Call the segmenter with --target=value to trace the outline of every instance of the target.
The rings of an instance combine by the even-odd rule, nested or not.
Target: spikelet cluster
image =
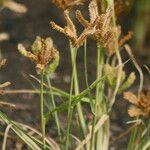
[[[90,21],[87,21],[83,16],[81,12],[79,11],[76,12],[76,15],[79,21],[85,28],[90,27],[94,28],[96,32],[92,33],[90,37],[95,40],[103,47],[107,49],[107,53],[108,55],[112,55],[115,51],[114,43],[118,41],[115,40],[117,40],[116,35],[119,36],[116,34],[120,34],[120,28],[118,27],[113,27],[112,22],[112,8],[110,7],[107,8],[105,13],[103,13],[100,15],[99,16],[97,4],[95,0],[91,1],[89,5],[89,9]]]
[[[145,95],[142,91],[138,97],[132,93],[130,92],[126,92],[124,93],[124,97],[127,101],[131,103],[132,105],[128,110],[128,114],[132,117],[136,117],[141,116],[146,117],[150,117],[150,91],[148,91]]]
[[[117,76],[119,68],[120,67],[116,66],[115,67],[108,65],[110,64],[105,64],[104,67],[104,72],[106,76],[106,81],[109,86],[113,89],[114,89],[117,83]],[[120,83],[121,81],[120,87],[118,91],[118,92],[122,92],[130,87],[134,82],[136,78],[135,73],[133,72],[131,72],[129,76],[126,78],[127,75],[126,75],[125,71],[122,70],[121,75],[121,79]]]
[[[116,49],[115,44],[119,42],[121,47],[127,40],[128,40],[132,37],[132,33],[130,31],[129,34],[119,41],[118,42],[119,35],[120,37],[121,31],[120,26],[116,27],[114,27],[112,23],[112,19],[113,11],[111,6],[106,9],[104,13],[101,13],[99,16],[99,9],[96,1],[95,0],[91,0],[89,4],[89,11],[90,21],[86,20],[82,14],[81,11],[77,10],[76,13],[76,17],[81,24],[82,24],[84,28],[83,32],[79,35],[77,35],[77,31],[75,26],[69,14],[70,10],[66,10],[65,7],[63,9],[62,1],[56,0],[55,2],[53,1],[57,6],[62,8],[64,11],[64,17],[66,21],[66,25],[65,27],[61,27],[54,22],[52,21],[51,20],[50,24],[53,29],[58,31],[58,32],[62,33],[70,40],[73,47],[77,47],[77,48],[83,45],[84,41],[89,37],[97,41],[102,48],[103,46],[106,50],[106,54],[107,54],[110,56],[115,53]],[[63,4],[66,4],[67,1],[64,1]]]
[[[18,44],[18,49],[19,51],[23,56],[28,58],[36,64],[36,69],[38,74],[45,73],[51,73],[55,70],[58,65],[59,61],[59,54],[58,50],[53,47],[53,42],[51,38],[49,37],[45,39],[42,38],[38,36],[37,35],[36,39],[33,44],[31,50],[32,52],[26,50],[26,49],[22,44]]]

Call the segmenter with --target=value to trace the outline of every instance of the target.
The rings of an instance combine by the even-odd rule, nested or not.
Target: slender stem
[[[69,139],[70,134],[71,120],[72,120],[73,108],[71,105],[72,101],[73,88],[74,82],[75,67],[75,65],[74,61],[72,62],[73,66],[72,74],[71,81],[70,90],[70,94],[68,108],[68,113],[67,122],[67,126],[66,141],[65,150],[68,150],[70,138]],[[72,58],[72,55],[71,56]]]
[[[121,74],[122,70],[122,61],[121,56],[119,50],[118,40],[119,36],[118,33],[116,33],[115,38],[116,38],[116,42],[114,43],[115,45],[116,57],[117,55],[119,69],[118,70],[117,81],[116,86],[113,93],[112,97],[110,101],[109,108],[108,112],[110,112],[113,105],[114,104],[117,93],[120,86],[121,78],[122,72]],[[114,0],[110,0],[108,4],[109,5],[113,7],[112,22],[114,27],[117,28],[116,21],[116,19],[114,7]]]
[[[77,72],[76,63],[77,49],[72,47],[70,44],[71,59],[73,71],[72,72],[71,84],[70,91],[70,95],[68,109],[67,127],[66,141],[65,150],[68,150],[69,145],[69,141],[70,129],[72,117],[73,111],[73,107],[71,106],[72,100],[72,95],[73,89],[74,87],[75,95],[78,95],[79,93],[79,88],[78,81]],[[86,129],[85,122],[83,115],[82,109],[80,103],[77,104],[77,109],[79,117],[79,118],[81,125],[84,136],[85,136],[86,132],[85,134]]]
[[[99,83],[98,85],[97,83],[96,90],[96,97],[94,111],[94,116],[92,124],[91,139],[90,150],[92,150],[93,146],[93,143],[95,143],[95,139],[94,130],[97,119],[98,116],[99,118],[98,106],[99,108],[102,100],[103,93],[100,91],[102,85]],[[97,73],[96,73],[97,75],[96,80],[98,80],[102,77],[102,73],[103,57],[103,49],[99,47],[101,46],[97,45]],[[100,141],[101,140],[103,139],[96,139]],[[101,110],[100,110],[101,112],[103,111]]]
[[[44,78],[43,80],[44,76],[42,71],[41,76],[41,85],[40,98],[40,102],[41,116],[41,125],[42,135],[42,139],[44,147],[45,150],[45,123],[44,110],[44,103],[43,90],[43,82]]]
[[[88,76],[87,63],[87,43],[85,39],[84,46],[84,66],[85,72],[84,71],[85,74],[85,78],[86,86],[88,89],[89,85],[88,80]]]
[[[51,89],[51,82],[49,76],[47,76],[47,82],[50,90],[51,102],[53,106],[52,106],[54,110],[56,107],[55,101],[53,93]],[[60,138],[61,134],[60,123],[57,111],[54,112],[54,113],[56,125],[57,127],[58,135]]]
[[[132,150],[135,145],[135,141],[137,130],[137,128],[134,128],[131,132],[130,139],[128,145],[127,150]]]
[[[72,76],[70,90],[70,95],[68,109],[67,125],[66,142],[65,149],[66,150],[68,150],[70,138],[69,139],[70,135],[70,130],[72,117],[73,111],[73,107],[71,106],[72,100],[73,85],[73,74],[72,72]]]
[[[71,52],[71,56],[72,66],[74,69],[74,77],[73,75],[74,83],[74,87],[75,95],[78,95],[79,93],[79,86],[78,81],[77,68],[76,63],[77,49],[72,47],[70,48]],[[81,124],[82,130],[84,137],[86,134],[86,125],[85,120],[83,114],[82,108],[80,103],[77,104],[77,109],[79,117],[80,124]]]

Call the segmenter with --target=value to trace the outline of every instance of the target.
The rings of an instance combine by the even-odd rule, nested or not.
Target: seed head
[[[95,40],[103,47],[107,49],[107,53],[108,55],[112,55],[115,51],[115,44],[113,43],[117,42],[117,40],[116,36],[119,32],[120,35],[120,28],[118,27],[113,27],[112,22],[112,8],[110,7],[106,9],[106,12],[99,15],[97,2],[94,0],[92,0],[89,5],[89,9],[90,21],[86,20],[83,16],[80,11],[76,11],[76,14],[77,18],[82,25],[87,29],[87,28],[94,31],[96,31],[89,35],[89,37]]]
[[[28,58],[36,64],[36,69],[38,74],[40,74],[42,72],[46,73],[50,73],[54,71],[55,71],[55,70],[57,66],[56,66],[55,64],[55,68],[53,66],[52,70],[47,69],[55,62],[55,63],[56,64],[56,60],[58,65],[59,61],[59,53],[53,46],[53,42],[51,38],[49,37],[45,39],[41,38],[42,37],[37,36],[35,41],[33,42],[31,50],[32,52],[26,50],[26,49],[22,44],[18,44],[18,49],[19,51],[23,56]]]
[[[128,109],[128,113],[131,117],[135,117],[142,116],[148,118],[146,117],[150,117],[150,91],[148,91],[145,95],[142,91],[138,97],[132,93],[130,92],[126,92],[124,93],[124,97],[127,101],[131,103],[133,105]]]

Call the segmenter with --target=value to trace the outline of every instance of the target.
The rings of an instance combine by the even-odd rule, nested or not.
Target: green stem
[[[70,90],[70,94],[68,107],[68,111],[67,124],[67,128],[66,141],[65,150],[68,150],[70,138],[69,139],[70,135],[70,130],[72,118],[73,110],[74,109],[72,105],[71,107],[72,101],[73,87],[74,85],[75,87],[75,81],[74,81],[76,69],[76,57],[74,57],[72,49],[71,48],[71,53],[72,67],[73,68],[72,71],[71,83]],[[76,54],[77,49],[73,49],[75,52]]]
[[[127,150],[133,150],[133,149],[135,145],[135,137],[136,139],[137,128],[134,128],[131,132],[130,139],[128,145]]]
[[[122,69],[122,65],[123,67],[122,63],[121,54],[120,56],[118,41],[119,36],[118,33],[116,33],[115,38],[116,38],[116,42],[113,44],[115,44],[115,48],[116,54],[118,61],[118,66],[119,70],[118,68],[117,81],[116,86],[113,93],[112,97],[110,101],[109,108],[108,112],[110,112],[113,105],[115,101],[116,96],[118,92],[118,90],[120,86],[121,81]],[[108,2],[108,6],[112,6],[113,7],[112,22],[114,27],[117,28],[116,21],[116,19],[114,7],[114,0],[109,0]]]
[[[71,79],[70,94],[69,102],[68,109],[67,125],[66,142],[65,149],[66,150],[68,150],[70,138],[69,139],[70,135],[70,130],[72,118],[73,111],[73,107],[71,106],[72,100],[73,85],[73,78],[74,70],[73,68],[72,78]]]
[[[47,81],[50,91],[51,101],[53,109],[57,108],[56,107],[55,101],[53,93],[51,89],[51,85],[52,87],[51,82],[49,76],[47,76]],[[58,136],[60,137],[61,136],[61,132],[60,123],[57,111],[54,112],[54,113],[56,125],[57,126]]]
[[[43,82],[44,78],[43,80],[44,76],[43,71],[41,74],[41,85],[40,98],[40,102],[41,116],[41,125],[42,135],[42,139],[44,147],[45,150],[45,123],[44,110],[44,103],[43,90]]]
[[[87,63],[87,43],[85,39],[84,46],[84,66],[85,72],[84,71],[85,74],[85,78],[86,86],[88,89],[89,85],[88,80],[88,76]]]
[[[101,105],[103,95],[102,84],[98,83],[96,87],[96,96],[94,110],[94,116],[92,124],[91,139],[90,150],[92,150],[93,146],[93,143],[95,143],[95,139],[94,130],[96,123],[97,119],[101,116],[98,114],[102,114],[103,111],[100,105]],[[103,56],[103,49],[99,47],[101,46],[99,45],[97,45],[97,71],[96,80],[98,80],[102,78],[102,68],[104,59]],[[102,141],[102,138],[100,138],[100,133],[99,136],[97,138],[98,143],[103,144],[99,142]],[[103,132],[101,131],[100,131],[101,133]],[[102,112],[99,112],[100,111]]]
[[[71,56],[72,66],[74,69],[74,73],[73,77],[74,83],[74,87],[75,95],[78,95],[79,93],[78,77],[77,72],[76,59],[77,53],[77,49],[72,47],[70,48],[71,52]],[[86,133],[86,125],[85,120],[83,114],[82,108],[80,103],[77,104],[77,109],[79,117],[79,119],[81,126],[84,137],[85,137]]]

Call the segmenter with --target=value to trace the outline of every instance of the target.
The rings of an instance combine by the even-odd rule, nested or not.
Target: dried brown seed
[[[149,117],[150,115],[150,97],[149,92],[148,90],[147,94],[141,93],[140,94],[138,97],[132,93],[130,92],[125,92],[124,94],[124,98],[129,101],[129,102],[133,104],[133,106],[129,108],[128,112],[131,117],[136,117],[140,116]]]

